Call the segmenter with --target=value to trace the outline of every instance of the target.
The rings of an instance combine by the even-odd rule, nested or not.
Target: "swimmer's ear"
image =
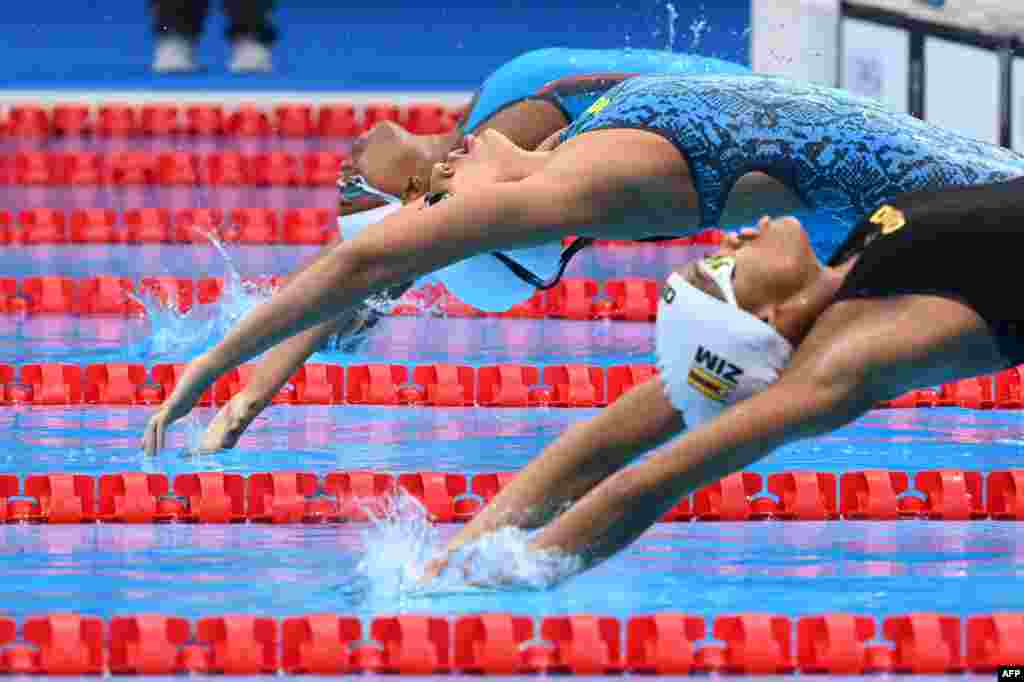
[[[427,192],[426,184],[419,176],[410,176],[407,183],[406,187],[401,196],[403,204],[407,204],[416,200],[423,196]]]
[[[567,128],[568,127],[564,127],[557,131],[544,140],[536,149],[535,151],[544,152],[553,151],[560,143],[561,137]]]

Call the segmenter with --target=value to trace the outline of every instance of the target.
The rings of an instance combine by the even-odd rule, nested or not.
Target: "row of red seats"
[[[308,137],[313,136],[354,137],[381,121],[393,121],[418,134],[432,134],[451,131],[457,123],[460,114],[437,104],[411,104],[405,107],[380,102],[363,107],[360,115],[352,104],[321,105],[316,111],[310,105],[288,104],[268,109],[245,103],[230,111],[215,103],[180,107],[171,103],[136,106],[115,104],[101,105],[93,112],[88,106],[75,104],[58,104],[49,109],[39,106],[24,105],[11,107],[0,129],[9,136],[35,138],[51,135],[73,135],[94,134],[105,136],[192,134],[211,135]]]
[[[553,365],[542,368],[516,365],[502,365],[477,368],[442,364],[420,365],[411,369],[403,365],[336,365],[309,363],[300,368],[273,401],[278,404],[335,404],[461,406],[515,407],[520,406],[587,407],[603,406],[618,399],[624,392],[654,375],[656,367],[648,365],[628,365],[605,368],[581,365]],[[156,364],[149,372],[142,363],[109,363],[84,366],[48,363],[23,365],[17,373],[13,365],[0,365],[1,403],[12,404],[53,405],[91,404],[102,405],[155,405],[171,393],[184,370],[184,365]],[[223,405],[246,386],[256,366],[249,363],[222,376],[202,398],[201,405]]]
[[[79,151],[62,153],[37,151],[22,151],[10,156],[0,156],[0,184],[51,186],[56,185],[88,186],[95,185],[230,186],[331,186],[337,182],[344,157],[341,153],[322,151],[298,154],[276,151],[247,155],[232,151],[210,153],[126,151],[103,153]]]
[[[262,208],[237,208],[230,211],[219,209],[181,209],[173,212],[165,208],[130,209],[121,214],[112,209],[77,209],[66,212],[45,207],[21,211],[15,215],[0,209],[0,244],[127,244],[208,243],[204,233],[214,235],[222,241],[244,244],[268,244],[319,245],[328,242],[331,236],[338,234],[334,213],[327,209],[287,209],[280,211]]]
[[[406,615],[374,617],[366,629],[358,617],[320,614],[277,619],[246,615],[204,617],[193,623],[183,618],[151,614],[112,617],[108,623],[95,617],[64,612],[24,619],[19,633],[15,620],[0,617],[0,672],[20,674],[136,674],[215,673],[233,675],[272,674],[341,674],[361,672],[426,675],[443,673],[506,674],[539,673],[593,675],[623,673],[678,675],[700,672],[775,674],[792,672],[840,674],[993,672],[1001,666],[1020,665],[1020,643],[1024,635],[1024,614],[1004,612],[966,618],[936,613],[916,613],[888,616],[880,623],[868,616],[834,613],[791,618],[775,614],[746,613],[717,616],[709,626],[701,616],[673,613],[632,616],[626,620],[587,614],[544,617],[537,628],[532,617],[497,613],[460,616]],[[721,643],[706,643],[709,634]]]
[[[310,363],[299,369],[274,400],[278,404],[336,404],[515,407],[600,407],[612,403],[632,387],[651,378],[658,371],[654,365],[625,365],[606,368],[577,364],[547,366],[503,365],[480,367],[440,364],[415,366],[375,364],[348,366]],[[155,365],[149,373],[142,364],[110,363],[84,367],[48,363],[23,366],[16,382],[14,366],[0,364],[0,403],[47,405],[94,404],[107,405],[150,405],[159,403],[174,388],[184,365]],[[17,296],[14,284],[0,278],[0,306],[9,311],[68,312],[127,315],[140,311],[140,304],[128,296],[134,289],[129,279],[106,278],[86,280],[89,295],[76,298],[68,282],[46,278],[30,278],[23,283],[24,298]],[[985,409],[1021,409],[1024,404],[1024,380],[1021,367],[1013,367],[990,377],[971,378],[949,383],[932,392],[939,397],[932,405]],[[176,301],[180,310],[188,310],[194,300],[205,304],[219,299],[224,286],[222,278],[201,279],[193,288],[191,281],[168,278],[144,278],[139,289],[167,302]],[[247,384],[255,366],[244,365],[221,377],[203,399],[205,405],[226,403]],[[913,407],[921,405],[886,403],[881,407]],[[258,283],[272,288],[279,283],[272,278]]]
[[[164,474],[129,473],[102,475],[97,483],[90,475],[46,474],[27,476],[23,491],[17,476],[0,474],[0,522],[82,523],[87,522],[226,522],[313,523],[366,520],[366,509],[386,511],[399,489],[418,499],[434,522],[467,522],[516,476],[514,472],[466,475],[440,472],[407,473],[394,476],[378,471],[331,472],[322,481],[309,472],[256,473],[249,476],[217,472],[178,475],[171,485]],[[662,517],[662,522],[788,520],[804,521],[929,519],[934,520],[1024,520],[1024,469],[981,473],[972,471],[938,470],[920,472],[914,476],[915,491],[909,491],[909,476],[906,472],[873,470],[848,472],[838,477],[831,473],[799,471],[768,474],[766,483],[760,474],[740,471],[694,492]]]

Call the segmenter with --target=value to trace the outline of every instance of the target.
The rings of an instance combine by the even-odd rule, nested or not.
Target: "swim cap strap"
[[[563,250],[559,260],[559,267],[555,276],[547,281],[542,280],[534,273],[507,255],[501,252],[493,252],[492,255],[500,261],[522,280],[539,290],[548,290],[556,286],[560,281],[571,259],[580,251],[594,243],[595,239],[587,237],[579,237]],[[650,242],[669,241],[679,238],[672,236],[657,236],[635,240],[639,242]]]
[[[552,279],[545,281],[541,279],[534,273],[504,253],[494,251],[492,255],[510,269],[514,274],[527,283],[539,290],[548,290],[556,286],[561,279],[571,259],[580,251],[594,242],[592,238],[579,237],[563,250],[559,260],[558,270]]]

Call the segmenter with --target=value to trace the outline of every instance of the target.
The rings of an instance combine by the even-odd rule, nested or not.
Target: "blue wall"
[[[10,88],[364,90],[462,90],[474,88],[489,71],[524,50],[552,45],[610,48],[628,46],[665,48],[669,45],[668,8],[664,2],[596,0],[551,7],[553,3],[531,0],[487,5],[460,3],[432,7],[408,0],[382,0],[348,8],[330,6],[329,0],[280,0],[275,16],[283,34],[275,52],[279,70],[272,76],[231,76],[223,66],[228,52],[223,35],[224,18],[215,12],[200,47],[200,58],[210,68],[203,75],[154,77],[148,71],[153,44],[145,0],[43,0],[39,2],[12,2],[4,7],[4,32],[0,47],[0,80]],[[708,0],[708,6],[677,0],[675,49],[746,62],[749,0]],[[690,27],[702,20],[707,25],[696,42]]]

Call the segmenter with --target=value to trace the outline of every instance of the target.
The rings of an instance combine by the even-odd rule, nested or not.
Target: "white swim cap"
[[[693,286],[675,272],[669,277],[659,304],[656,335],[656,351],[662,379],[670,402],[682,413],[688,428],[693,428],[709,421],[730,406],[755,395],[776,381],[794,351],[791,344],[772,327],[736,306],[731,277],[735,262],[731,257],[714,256],[703,260],[697,266],[720,287],[728,303],[713,297]]]
[[[442,282],[450,292],[463,302],[486,312],[503,312],[528,299],[536,292],[535,288],[511,271],[508,266],[489,253],[474,256],[441,269],[418,281],[425,283],[434,280]],[[504,251],[506,256],[534,274],[541,280],[549,280],[558,274],[562,249],[561,243],[556,241],[538,246]],[[353,239],[367,227],[382,220],[402,208],[400,204],[390,204],[371,210],[338,218],[339,229],[345,241]]]

